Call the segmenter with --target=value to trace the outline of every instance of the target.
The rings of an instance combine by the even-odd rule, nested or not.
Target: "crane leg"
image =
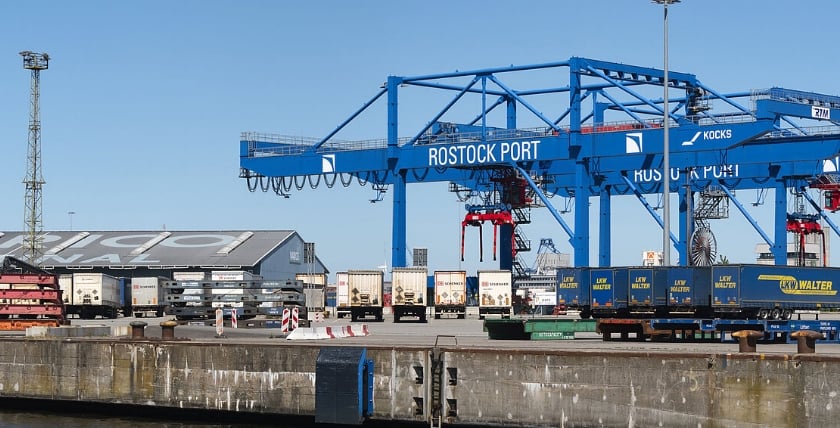
[[[497,248],[497,225],[493,224],[493,260],[495,261],[497,260],[496,256]]]
[[[483,229],[481,225],[479,225],[479,230],[480,252],[479,257],[480,255],[480,262],[483,262],[483,233],[482,229]]]
[[[465,234],[465,230],[466,226],[462,221],[461,246],[460,244],[461,256],[461,261],[464,261],[464,248]]]
[[[820,233],[822,240],[822,256],[824,267],[828,266],[827,264],[826,255],[825,236],[825,235],[821,230]]]

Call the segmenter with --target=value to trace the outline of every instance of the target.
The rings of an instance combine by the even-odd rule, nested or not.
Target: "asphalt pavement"
[[[269,343],[281,345],[310,344],[321,344],[384,347],[394,346],[431,348],[437,346],[452,348],[476,348],[575,351],[597,352],[612,351],[634,351],[676,353],[680,352],[699,353],[738,353],[739,347],[737,342],[668,342],[603,340],[599,333],[576,333],[574,340],[492,340],[484,329],[484,321],[480,320],[475,313],[468,313],[466,319],[428,317],[428,322],[422,323],[403,318],[403,322],[395,323],[390,315],[386,313],[384,321],[362,320],[353,323],[347,318],[327,318],[322,321],[311,321],[311,327],[332,327],[338,329],[352,325],[357,332],[363,324],[367,326],[368,336],[312,340],[287,340],[285,334],[278,328],[248,328],[255,320],[238,320],[238,328],[231,328],[227,319],[220,336],[215,326],[197,322],[183,323],[175,327],[175,338],[200,342],[257,343]],[[71,320],[71,325],[83,325],[124,326],[133,321],[147,322],[144,335],[148,338],[161,338],[161,322],[171,320],[173,317],[147,318],[120,317],[116,319]],[[756,350],[762,354],[796,354],[797,343],[759,343]],[[818,342],[815,348],[817,353],[840,355],[840,343],[830,342]],[[824,313],[819,316],[819,320],[839,320],[840,314]],[[577,314],[569,314],[560,318],[577,318]],[[801,319],[815,319],[812,314]]]

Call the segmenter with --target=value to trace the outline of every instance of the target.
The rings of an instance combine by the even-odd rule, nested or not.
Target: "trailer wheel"
[[[457,317],[457,319],[465,319],[465,314],[458,314]]]
[[[162,317],[164,316],[164,312],[163,310],[159,310],[155,312],[156,317]]]
[[[791,309],[784,309],[781,316],[783,320],[789,320],[791,319],[793,314],[793,310]]]
[[[437,314],[437,312],[434,316],[435,319],[441,319],[441,314]]]
[[[781,318],[781,309],[777,307],[771,310],[770,313],[769,317],[773,320],[777,320]]]

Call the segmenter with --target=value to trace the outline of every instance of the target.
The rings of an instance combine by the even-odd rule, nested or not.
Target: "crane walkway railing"
[[[241,134],[241,140],[248,143],[248,157],[254,158],[263,157],[299,155],[311,150],[322,140],[318,138],[246,132]],[[491,129],[484,133],[473,132],[446,134],[431,134],[422,136],[415,144],[420,145],[436,145],[502,141],[527,138],[541,138],[559,135],[551,128],[531,128],[529,129]],[[369,140],[330,140],[319,146],[317,152],[323,154],[328,153],[382,149],[387,147],[387,139],[371,139]],[[759,138],[772,139],[811,136],[840,136],[840,125],[823,125],[775,130]],[[645,124],[634,122],[614,122],[582,127],[581,134],[620,132],[661,128],[661,121],[651,121]],[[751,115],[742,113],[734,113],[700,119],[699,125],[743,123],[756,120]],[[399,147],[409,143],[410,138],[402,138],[398,140]],[[679,128],[675,123],[671,129]]]
[[[761,99],[769,99],[779,101],[804,104],[818,106],[840,109],[840,97],[822,94],[808,92],[775,87],[773,88],[753,91],[751,97],[753,101]]]

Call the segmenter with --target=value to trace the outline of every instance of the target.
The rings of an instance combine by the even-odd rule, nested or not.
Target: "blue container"
[[[628,268],[594,268],[590,270],[591,304],[593,312],[612,312],[626,309],[628,298]]]
[[[632,308],[652,308],[654,305],[653,282],[654,284],[654,270],[651,268],[628,268],[629,298],[628,306]]]
[[[330,290],[326,291],[325,295],[326,305],[328,307],[336,307],[337,297],[337,293],[335,289]]]
[[[740,275],[741,271],[741,266],[729,265],[723,266],[713,266],[711,282],[712,287],[712,306],[717,309],[740,310],[739,290],[741,285]]]
[[[118,293],[119,305],[123,307],[131,305],[132,297],[131,282],[130,278],[120,277],[118,280]]]
[[[711,292],[711,268],[707,267],[660,267],[655,269],[654,287],[655,303],[657,307],[666,307],[668,311],[680,311],[693,310],[697,307],[709,308],[710,304]]]
[[[565,268],[557,270],[556,294],[557,300],[557,304],[562,304],[567,306],[567,308],[580,308],[585,306],[589,306],[589,295],[590,291],[588,270],[585,268]]]

